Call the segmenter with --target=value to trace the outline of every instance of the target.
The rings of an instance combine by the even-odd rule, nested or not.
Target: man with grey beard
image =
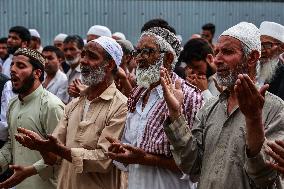
[[[270,189],[281,188],[280,178],[277,172],[266,165],[266,161],[271,158],[264,153],[267,148],[268,141],[277,139],[284,140],[284,104],[282,100],[269,92],[266,92],[268,85],[264,85],[258,90],[255,84],[256,65],[261,53],[260,31],[255,25],[246,22],[242,22],[224,31],[221,35],[218,40],[215,47],[215,55],[214,62],[217,68],[217,79],[220,85],[228,87],[217,97],[213,97],[208,101],[204,105],[197,114],[194,125],[192,129],[188,129],[186,121],[182,112],[181,104],[183,100],[179,86],[173,87],[169,78],[164,70],[161,71],[161,81],[163,88],[163,93],[169,109],[169,118],[164,126],[165,133],[171,143],[173,156],[178,166],[183,172],[199,179],[198,189]]]
[[[73,100],[66,106],[64,115],[60,122],[55,129],[52,135],[48,135],[46,139],[42,139],[39,135],[31,131],[19,128],[19,132],[25,134],[24,136],[17,135],[16,138],[20,143],[32,149],[40,151],[46,163],[51,164],[55,164],[58,160],[62,159],[61,166],[58,178],[58,189],[86,189],[90,188],[111,189],[118,189],[120,186],[120,171],[112,164],[112,160],[105,155],[110,144],[105,137],[110,136],[118,140],[122,133],[125,122],[127,110],[127,99],[116,87],[114,83],[113,75],[121,61],[123,54],[121,47],[114,39],[103,36],[88,43],[82,53],[81,63],[82,83],[89,86],[84,93],[85,95]]]
[[[160,68],[165,67],[171,74],[172,79],[180,86],[185,97],[183,104],[189,129],[191,127],[197,111],[201,106],[202,102],[202,98],[200,92],[195,88],[187,85],[184,80],[178,77],[172,70],[176,62],[181,50],[181,43],[177,37],[168,29],[160,27],[154,27],[144,30],[138,42],[136,51],[134,54],[138,67],[136,71],[137,87],[133,89],[128,101],[128,113],[124,132],[121,142],[109,137],[108,140],[112,143],[108,153],[109,157],[115,160],[115,164],[123,170],[128,170],[128,189],[171,189],[175,188],[180,189],[192,189],[191,179],[187,178],[181,179],[183,175],[176,165],[170,150],[170,144],[165,135],[163,128],[163,124],[167,117],[168,112],[160,83]]]
[[[257,71],[257,81],[260,86],[265,83],[269,83],[269,87],[268,91],[284,100],[284,64],[280,58],[280,56],[284,51],[284,26],[277,23],[264,21],[260,26],[262,51],[261,52],[261,56]]]

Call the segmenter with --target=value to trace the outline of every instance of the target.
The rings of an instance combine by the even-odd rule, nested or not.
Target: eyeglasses
[[[275,45],[279,45],[282,43],[276,43],[268,42],[265,42],[261,43],[261,48],[266,49],[270,49]]]
[[[164,53],[167,51],[161,51],[150,48],[143,48],[141,49],[137,49],[134,51],[132,51],[132,56],[137,57],[139,55],[143,58],[149,58],[152,53],[157,52]]]

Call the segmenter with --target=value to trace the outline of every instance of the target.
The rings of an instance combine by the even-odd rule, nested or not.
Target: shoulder
[[[64,105],[65,106],[63,102],[55,95],[45,89],[44,88],[43,94],[41,96],[41,105],[47,107],[48,109],[51,108],[59,108],[64,109]]]
[[[271,110],[274,109],[280,109],[280,110],[284,109],[284,101],[282,99],[275,95],[269,92],[266,92],[265,97],[265,101],[264,108]]]
[[[127,104],[127,102],[128,98],[124,95],[117,89],[116,88],[115,96],[114,97],[118,99],[122,104]]]

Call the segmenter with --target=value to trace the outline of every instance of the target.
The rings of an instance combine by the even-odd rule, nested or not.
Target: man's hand
[[[176,81],[175,86],[174,85],[166,69],[162,67],[160,71],[161,81],[161,83],[163,91],[164,98],[167,104],[167,106],[169,110],[169,116],[172,122],[173,121],[175,120],[181,115],[182,111],[182,106],[184,98],[183,92],[181,88],[181,80]]]
[[[267,154],[273,158],[274,162],[272,161],[268,161],[266,162],[268,166],[272,167],[271,168],[276,170],[282,174],[284,174],[284,142],[279,140],[274,141],[276,142],[269,142],[267,143],[270,148],[265,150],[266,154]]]
[[[32,166],[25,167],[17,165],[10,165],[9,168],[14,171],[13,175],[5,181],[1,183],[0,184],[0,188],[9,188],[13,187],[17,185],[27,178],[36,174],[38,174],[37,173],[36,169]]]
[[[16,134],[15,136],[16,140],[24,146],[30,149],[39,151],[50,152],[55,152],[61,144],[57,139],[51,135],[47,135],[47,137],[48,138],[44,139],[36,133],[27,129],[21,128],[19,128],[17,129],[19,133],[23,134],[24,135]]]
[[[79,95],[83,95],[86,90],[88,87],[88,86],[83,84],[80,79],[75,79],[73,82],[74,87],[75,85],[76,91],[77,93],[79,90]]]
[[[240,110],[244,114],[246,122],[246,132],[247,130],[246,140],[248,148],[248,156],[255,156],[260,151],[264,141],[264,127],[262,121],[262,110],[264,105],[265,99],[265,93],[269,86],[265,85],[258,91],[253,82],[248,75],[244,74],[239,74],[234,88],[238,102]]]
[[[116,139],[115,142],[112,138],[108,137],[106,139],[110,141],[112,145],[111,145],[106,153],[107,156],[112,159],[118,161],[122,163],[129,164],[141,164],[141,163],[146,155],[146,152],[143,150],[139,148],[124,144],[119,143]]]

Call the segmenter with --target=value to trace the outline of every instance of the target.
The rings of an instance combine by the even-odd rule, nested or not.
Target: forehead
[[[228,36],[220,36],[216,44],[216,49],[221,48],[230,48],[237,49],[241,50],[242,48],[241,40],[240,42],[238,39]]]
[[[260,39],[262,43],[263,42],[270,42],[275,43],[280,42],[280,41],[270,36],[265,35],[261,35]]]
[[[52,51],[43,51],[42,54],[44,56],[56,56],[56,53]]]
[[[105,51],[102,46],[95,42],[91,41],[92,42],[87,42],[89,43],[85,46],[85,50],[90,51],[94,53],[98,53],[102,55],[104,55]]]
[[[141,36],[141,37],[138,42],[137,47],[145,47],[154,48],[158,48],[158,45],[156,41],[157,40],[154,36],[150,35],[145,35]]]
[[[29,59],[30,61],[29,57],[22,55],[17,55],[13,56],[13,57],[12,61],[15,62],[29,63]]]
[[[74,42],[71,42],[63,43],[64,47],[65,48],[69,47],[68,48],[74,47],[72,48],[78,48],[77,43],[73,41]]]
[[[9,32],[9,34],[7,35],[20,38],[19,34],[15,32]]]

